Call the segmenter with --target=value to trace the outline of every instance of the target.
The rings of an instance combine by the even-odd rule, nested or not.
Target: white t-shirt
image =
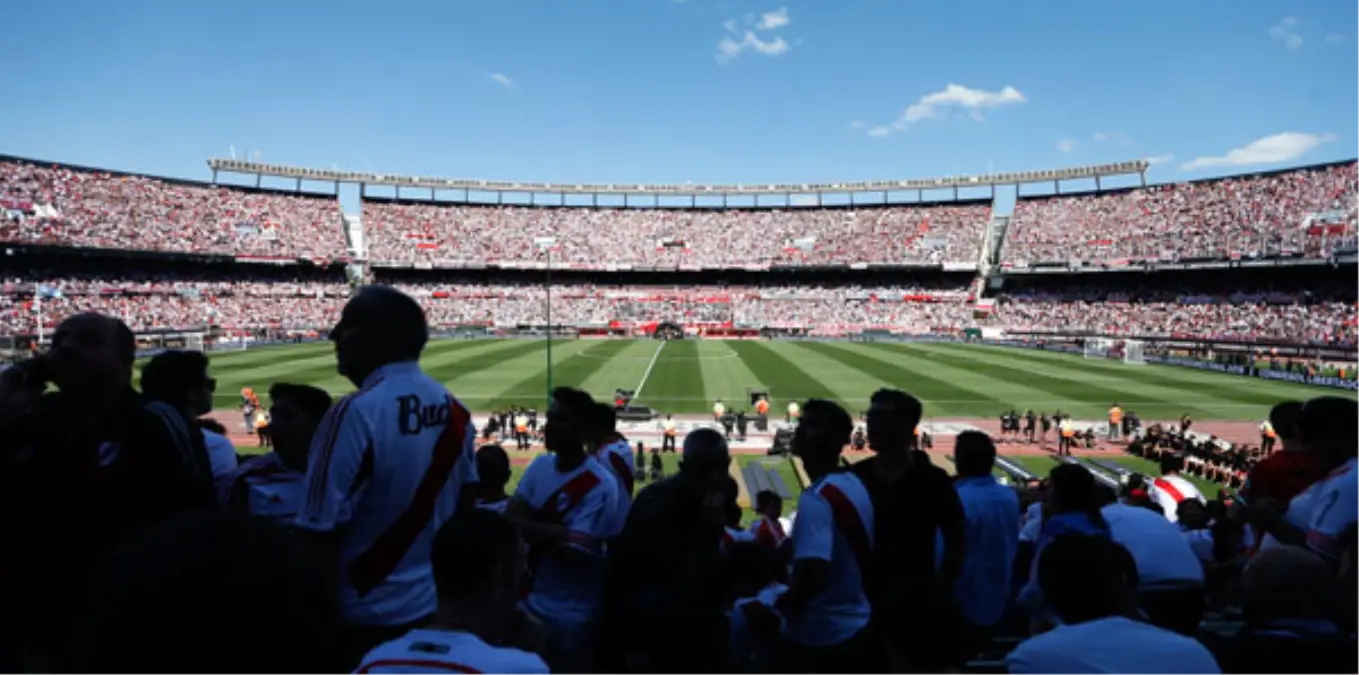
[[[1142,588],[1203,583],[1204,577],[1203,567],[1178,525],[1172,523],[1150,509],[1122,504],[1112,504],[1100,510],[1110,529],[1111,539],[1126,548],[1135,560]]]
[[[549,673],[549,669],[538,655],[516,649],[491,646],[475,635],[462,631],[431,629],[415,629],[401,637],[375,647],[363,658],[355,673],[375,673],[393,674],[416,673],[485,673],[526,674]]]
[[[1339,539],[1348,529],[1355,526],[1359,510],[1359,472],[1356,468],[1356,459],[1352,458],[1320,481],[1315,505],[1308,519],[1307,532],[1307,546],[1317,552],[1332,558],[1342,555]]]
[[[227,437],[210,430],[203,429],[202,434],[210,463],[212,476],[218,480],[234,475],[238,466],[237,455],[235,446]]]
[[[598,451],[597,458],[610,472],[617,482],[617,499],[609,518],[609,536],[613,537],[621,533],[625,524],[632,499],[635,482],[634,455],[632,447],[626,440],[619,439],[606,445]]]
[[[537,617],[554,622],[581,623],[593,619],[601,597],[605,568],[603,550],[604,540],[613,534],[611,521],[618,499],[617,482],[612,473],[593,457],[587,457],[581,465],[566,473],[557,471],[555,454],[546,454],[536,457],[525,471],[516,489],[515,498],[527,504],[534,512],[537,521],[565,526],[570,532],[570,547],[594,557],[595,564],[562,564],[549,552],[541,557],[534,572],[532,587],[524,602],[526,608]]]
[[[1163,509],[1165,518],[1172,523],[1178,523],[1178,506],[1181,501],[1193,499],[1205,504],[1205,498],[1194,484],[1181,476],[1173,475],[1155,478],[1147,487],[1148,496]]]
[[[304,499],[306,482],[304,473],[288,468],[273,452],[265,455],[251,458],[241,464],[230,482],[233,488],[239,483],[244,491],[245,506],[250,515],[268,518],[283,525],[293,523]]]
[[[475,431],[469,411],[438,382],[425,375],[414,361],[384,365],[368,377],[359,391],[340,399],[324,417],[312,442],[304,499],[294,525],[302,529],[325,532],[338,530],[341,538],[341,602],[346,620],[363,625],[399,625],[420,619],[434,612],[436,601],[430,553],[434,532],[455,513],[464,484],[476,482]]]
[[[851,638],[868,624],[870,607],[863,585],[858,555],[837,514],[849,519],[861,531],[872,554],[874,527],[874,511],[866,489],[852,473],[832,473],[822,478],[801,494],[798,501],[798,515],[792,531],[793,562],[810,559],[826,560],[830,563],[829,585],[818,595],[810,599],[802,611],[788,618],[787,639],[798,644],[815,647],[837,644]]]
[[[1110,617],[1077,624],[1061,625],[1022,642],[1006,658],[1009,673],[1093,673],[1204,674],[1219,673],[1220,669],[1210,652],[1199,642],[1167,630],[1123,617]]]

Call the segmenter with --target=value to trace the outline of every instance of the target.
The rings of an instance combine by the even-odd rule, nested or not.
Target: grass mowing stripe
[[[702,397],[708,402],[719,399],[732,401],[746,399],[749,389],[765,386],[747,366],[732,348],[728,341],[697,341],[698,367],[701,373],[704,390]]]
[[[850,411],[856,410],[851,402],[843,400],[818,380],[810,376],[771,345],[750,341],[731,341],[729,344],[747,366],[768,389],[771,399],[785,404],[792,399],[800,401],[810,398],[824,398],[836,401]]]
[[[638,399],[639,403],[652,402],[647,404],[663,413],[697,413],[709,411],[713,401],[706,399],[705,385],[699,362],[700,357],[697,340],[678,340],[667,346],[661,353],[653,367],[648,380],[647,391],[650,395],[649,399],[645,397]],[[628,383],[619,386],[632,386]]]
[[[880,353],[881,358],[877,355],[863,352],[840,345],[808,342],[800,344],[805,348],[824,355],[848,367],[900,389],[906,390],[926,401],[963,401],[984,397],[975,391],[960,388],[946,381],[923,374],[922,368],[909,368],[898,365],[904,361],[899,356],[911,356],[907,354],[894,354]],[[948,404],[936,406],[931,407],[949,408]],[[998,401],[993,401],[995,407],[1002,404]],[[873,392],[864,392],[863,396],[869,396]]]
[[[1004,355],[1007,359],[1028,361],[1037,364],[1048,364],[1054,367],[1074,369],[1124,381],[1133,381],[1150,386],[1195,393],[1206,397],[1224,399],[1253,405],[1277,402],[1277,396],[1253,387],[1242,387],[1239,382],[1232,382],[1221,374],[1177,368],[1151,365],[1133,366],[1101,359],[1075,359],[1074,355],[1045,353],[1036,350],[1025,354],[1018,350],[1010,350],[1017,353]],[[974,346],[948,345],[942,343],[927,346],[932,349],[1001,357],[994,349],[978,349]]]
[[[837,399],[852,405],[851,410],[862,410],[866,408],[872,392],[889,385],[885,380],[852,368],[846,368],[843,363],[825,354],[810,348],[803,342],[788,341],[771,344],[774,349],[796,364],[805,373],[818,381],[835,395]]]
[[[1048,375],[1037,371],[1008,366],[1001,361],[989,359],[980,364],[978,360],[932,350],[915,345],[881,345],[886,349],[924,353],[927,357],[946,364],[977,369],[988,377],[1048,393],[1059,399],[1068,399],[1082,405],[1062,410],[1062,412],[1100,420],[1110,404],[1116,401],[1124,405],[1137,406],[1137,412],[1151,419],[1155,417],[1149,410],[1159,410],[1169,408],[1163,399],[1138,396],[1132,389],[1112,389],[1087,382]],[[1176,404],[1177,409],[1190,412],[1198,418],[1208,414],[1208,410]],[[1026,407],[1024,401],[1011,402],[1012,407],[1021,408]]]
[[[558,362],[554,361],[552,386],[578,387],[596,371],[606,366],[610,358],[627,348],[629,343],[625,341],[604,341],[591,344],[583,350]],[[542,404],[546,401],[547,387],[546,362],[544,367],[537,372],[517,382],[504,391],[478,406],[487,409],[494,409],[510,405],[525,405]]]

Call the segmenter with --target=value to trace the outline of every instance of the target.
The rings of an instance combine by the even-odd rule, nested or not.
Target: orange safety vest
[[[767,413],[768,407],[768,402],[762,399],[757,402],[756,409],[757,413],[762,415]]]
[[[518,422],[516,426],[516,431],[520,433],[526,433],[528,428],[526,422]]]
[[[1109,419],[1112,423],[1117,424],[1121,423],[1123,417],[1123,413],[1122,409],[1118,407],[1110,408],[1109,415]]]

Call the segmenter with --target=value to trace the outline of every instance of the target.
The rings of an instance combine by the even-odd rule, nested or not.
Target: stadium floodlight
[[[539,250],[544,252],[546,256],[545,281],[545,289],[546,301],[545,305],[546,323],[546,405],[550,406],[553,387],[552,329],[551,296],[551,254],[557,243],[556,237],[548,236],[542,236],[533,238],[533,245]]]

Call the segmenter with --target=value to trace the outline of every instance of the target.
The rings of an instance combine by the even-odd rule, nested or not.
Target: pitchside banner
[[[1263,379],[1288,381],[1319,386],[1341,389],[1352,390],[1359,390],[1359,382],[1351,380],[1344,380],[1330,376],[1315,376],[1309,377],[1302,373],[1265,369],[1261,369],[1256,374]]]

